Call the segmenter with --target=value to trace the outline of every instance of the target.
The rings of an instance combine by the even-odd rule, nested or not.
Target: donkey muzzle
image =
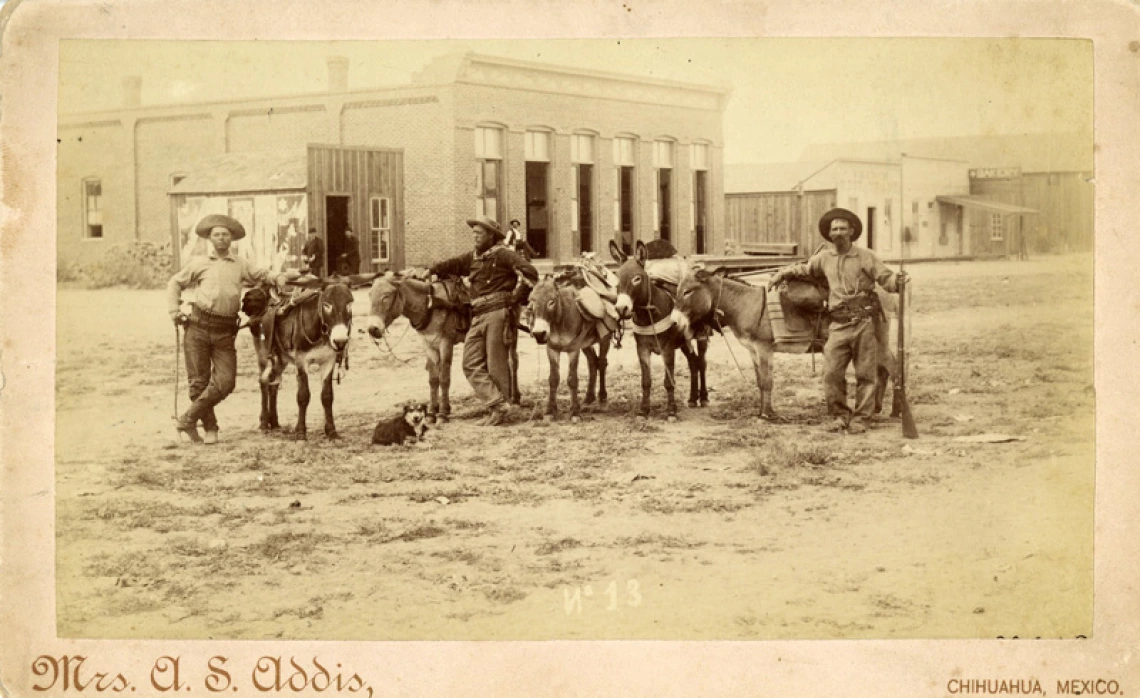
[[[374,339],[381,339],[385,333],[385,328],[378,316],[370,316],[367,330],[369,335]]]
[[[619,293],[615,304],[615,308],[618,314],[621,319],[628,319],[633,314],[633,303],[631,297],[625,293]]]

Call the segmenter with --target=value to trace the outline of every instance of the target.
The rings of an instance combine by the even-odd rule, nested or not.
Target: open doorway
[[[876,237],[876,216],[877,212],[875,207],[868,207],[866,218],[866,238],[865,242],[867,249],[871,250],[875,249],[874,245]]]
[[[525,224],[527,242],[535,251],[539,258],[549,258],[548,232],[549,220],[547,209],[548,173],[548,162],[526,162],[526,193],[527,211]]]
[[[346,228],[349,224],[348,215],[349,197],[340,195],[326,195],[326,218],[325,223],[326,241],[326,268],[322,272],[326,275],[337,269],[337,262],[344,251],[344,235]]]

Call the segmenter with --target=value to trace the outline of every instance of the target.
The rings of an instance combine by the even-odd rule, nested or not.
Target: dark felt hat
[[[850,223],[852,231],[852,241],[857,240],[861,235],[863,228],[861,221],[855,213],[843,208],[833,208],[824,214],[819,221],[819,230],[821,235],[831,243],[831,238],[830,227],[833,220],[840,219],[845,219]]]
[[[243,226],[236,220],[229,216],[217,214],[212,214],[201,219],[197,225],[195,231],[198,236],[204,238],[208,238],[213,227],[224,227],[230,231],[233,240],[239,240],[245,237],[245,231]]]
[[[476,219],[467,219],[466,224],[471,227],[481,227],[490,232],[495,236],[499,238],[504,238],[505,236],[498,222],[488,216],[483,215]]]

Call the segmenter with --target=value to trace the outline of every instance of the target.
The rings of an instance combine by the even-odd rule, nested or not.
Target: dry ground
[[[911,403],[923,438],[905,442],[894,420],[858,437],[823,433],[819,379],[808,356],[776,356],[776,406],[790,422],[776,425],[756,420],[755,386],[738,375],[725,340],[715,338],[710,355],[711,408],[683,411],[676,425],[661,421],[661,363],[655,362],[654,419],[642,424],[632,418],[639,380],[632,339],[611,355],[610,404],[573,424],[531,418],[545,397],[546,363],[527,336],[521,339],[524,412],[509,428],[482,429],[461,418],[430,433],[430,448],[370,447],[373,423],[403,400],[427,397],[417,338],[409,332],[394,347],[407,366],[355,335],[351,369],[336,394],[340,442],[325,442],[318,400],[310,408],[310,442],[257,432],[257,385],[249,336],[239,338],[239,388],[219,409],[224,441],[215,447],[178,446],[171,427],[174,338],[160,292],[60,290],[57,300],[56,574],[59,634],[67,637],[162,638],[474,639],[598,638],[1067,637],[1090,633],[1092,614],[1093,490],[1092,264],[1087,256],[915,266]],[[478,411],[456,361],[453,386],[460,417]],[[1024,441],[999,444],[963,443],[954,438],[988,431],[1020,436]],[[295,419],[294,381],[288,377],[282,391],[282,421]],[[360,326],[367,305],[362,293],[355,308]],[[737,359],[747,355],[729,338]]]

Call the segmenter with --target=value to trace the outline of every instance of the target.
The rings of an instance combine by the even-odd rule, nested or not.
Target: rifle
[[[918,439],[918,431],[906,395],[906,377],[907,367],[905,337],[905,315],[907,278],[903,277],[899,279],[898,338],[898,368],[894,388],[894,402],[899,407],[900,413],[903,437],[909,439]]]

